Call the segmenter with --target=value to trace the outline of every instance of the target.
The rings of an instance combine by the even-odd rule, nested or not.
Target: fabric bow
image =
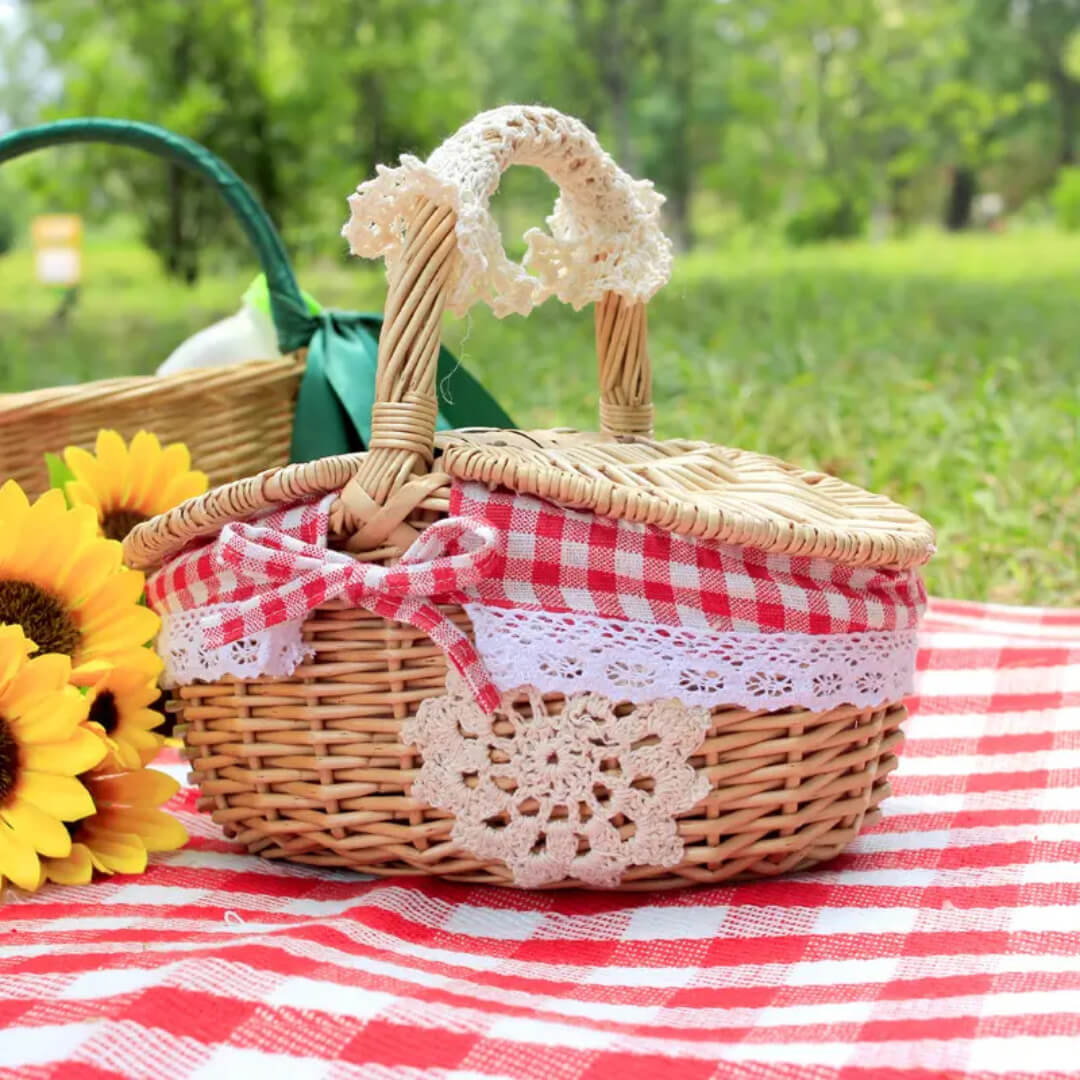
[[[250,591],[250,598],[227,605],[202,623],[205,647],[220,648],[284,622],[303,618],[316,608],[338,597],[390,620],[408,623],[427,634],[444,652],[471,689],[481,707],[490,713],[499,702],[499,694],[468,636],[436,606],[438,601],[461,602],[460,592],[475,585],[485,576],[497,554],[498,534],[492,526],[462,518],[446,518],[426,528],[397,564],[389,567],[358,561],[349,555],[308,544],[277,529],[235,522],[223,528],[216,558],[235,575],[239,587]]]

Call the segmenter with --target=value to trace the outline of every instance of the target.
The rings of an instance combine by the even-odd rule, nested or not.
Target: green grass
[[[1014,603],[1080,604],[1080,246],[1080,238],[1027,230],[1009,235],[950,238],[929,234],[886,245],[696,254],[681,260],[672,283],[650,308],[650,329],[660,435],[701,437],[772,453],[892,495],[927,517],[938,528],[940,553],[928,570],[929,585],[937,594]],[[124,247],[89,251],[87,284],[67,328],[56,329],[47,322],[56,298],[34,286],[25,254],[0,259],[0,391],[151,370],[181,338],[233,309],[250,272],[210,276],[192,290],[164,280],[146,252]],[[527,320],[496,321],[484,310],[446,328],[449,344],[524,426],[595,425],[595,372],[589,315],[550,304]],[[303,268],[302,282],[326,304],[367,311],[381,304],[382,278],[356,264],[328,263]]]

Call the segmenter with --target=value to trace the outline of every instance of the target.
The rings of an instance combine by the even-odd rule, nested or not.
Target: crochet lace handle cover
[[[549,108],[508,106],[480,114],[436,150],[425,163],[405,154],[396,168],[382,167],[350,197],[351,216],[343,231],[354,254],[387,259],[389,284],[372,421],[371,451],[358,476],[358,485],[379,503],[430,460],[435,423],[435,367],[443,310],[462,315],[477,301],[488,303],[496,314],[525,313],[553,295],[577,308],[595,302],[601,393],[601,425],[614,434],[652,433],[651,377],[646,347],[645,305],[670,276],[672,250],[660,227],[661,197],[649,181],[636,181],[620,169],[584,124]],[[547,232],[534,228],[526,234],[528,249],[522,266],[508,259],[488,204],[504,170],[514,163],[539,167],[561,188]]]
[[[578,309],[612,291],[632,303],[647,302],[669,279],[671,260],[670,245],[660,228],[659,211],[663,200],[650,181],[636,181],[618,167],[582,122],[551,109],[508,106],[480,114],[434,151],[425,164],[406,154],[397,168],[379,167],[377,178],[362,184],[349,200],[353,215],[344,230],[354,254],[397,261],[403,249],[402,227],[411,223],[419,196],[454,211],[460,260],[447,290],[446,308],[461,316],[478,300],[489,304],[497,315],[526,314],[553,294]],[[535,227],[526,232],[527,252],[522,266],[507,259],[489,204],[504,171],[513,164],[540,167],[561,190],[549,223],[551,234]]]

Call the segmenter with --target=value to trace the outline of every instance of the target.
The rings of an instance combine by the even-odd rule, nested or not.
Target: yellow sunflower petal
[[[156,807],[168,801],[179,790],[180,784],[167,774],[151,769],[138,770],[112,776],[95,777],[92,781],[95,800],[100,804],[118,804],[126,806]]]
[[[0,700],[23,667],[28,657],[37,647],[26,636],[21,626],[15,625],[0,625]]]
[[[111,872],[130,874],[139,874],[145,871],[147,863],[147,851],[145,846],[137,835],[132,833],[104,832],[94,828],[86,828],[81,832],[82,840],[89,848],[95,858]]]
[[[93,593],[87,595],[81,606],[80,613],[80,627],[84,633],[89,633],[104,622],[112,620],[119,614],[136,605],[141,597],[145,584],[145,577],[140,571],[124,570],[111,575]]]
[[[6,717],[20,716],[40,702],[59,692],[68,683],[71,669],[70,659],[62,654],[49,653],[36,656],[24,663],[21,668],[7,684],[0,697],[0,709]]]
[[[64,449],[63,456],[65,462],[74,475],[77,481],[94,491],[99,500],[106,491],[109,484],[110,479],[103,466],[94,455],[79,447],[72,446]]]
[[[160,723],[160,714],[149,707],[160,698],[161,692],[156,680],[143,681],[135,687],[130,689],[116,690],[123,696],[125,707],[134,722],[141,726],[152,727]]]
[[[130,740],[120,737],[116,733],[108,738],[109,756],[99,769],[101,773],[112,773],[138,769],[143,765],[143,757]]]
[[[108,543],[100,534],[100,525],[97,511],[90,505],[76,505],[67,511],[63,523],[64,549],[63,558],[59,560],[55,575],[56,591],[66,596],[72,606],[78,605],[88,594],[88,580],[81,571],[88,556],[100,551],[103,558],[107,556],[107,550],[102,550],[102,546]]]
[[[162,722],[162,714],[156,710],[144,707],[133,707],[134,698],[130,698],[127,703],[128,707],[131,711],[127,714],[125,726],[134,733],[145,733],[155,730]]]
[[[17,886],[30,891],[36,890],[40,883],[40,861],[30,842],[5,825],[0,827],[0,873]]]
[[[32,564],[26,566],[26,578],[40,584],[51,592],[58,591],[58,570],[64,562],[70,560],[73,539],[67,519],[69,511],[63,492],[57,489],[49,489],[34,502],[24,519],[19,541],[24,557],[32,558]]]
[[[21,521],[23,515],[28,511],[30,503],[29,499],[19,484],[15,480],[9,479],[0,488],[0,520],[4,520],[6,529],[16,527]]]
[[[24,518],[29,508],[29,501],[25,493],[15,480],[7,480],[0,489],[0,571],[4,568],[9,558],[16,549]]]
[[[160,466],[163,476],[171,476],[188,471],[191,466],[190,450],[182,441],[164,446]]]
[[[85,659],[80,663],[73,667],[69,681],[74,685],[84,687],[92,687],[98,684],[109,671],[120,668],[139,667],[147,671],[153,671],[155,676],[163,667],[162,663],[145,644],[105,653],[102,657]]]
[[[7,550],[0,575],[38,585],[50,592],[58,592],[57,569],[70,553],[68,531],[65,527],[64,516],[67,510],[63,493],[55,489],[50,489],[36,500],[21,517],[17,528],[4,529],[7,535]]]
[[[42,773],[25,769],[20,772],[17,790],[19,799],[26,799],[40,809],[65,821],[76,821],[89,816],[95,812],[94,800],[82,782],[74,777]]]
[[[156,436],[145,431],[139,431],[132,440],[129,453],[130,457],[130,482],[125,505],[130,509],[144,513],[149,513],[151,504],[157,493],[155,488],[158,483],[162,450],[160,443]]]
[[[20,751],[21,767],[38,773],[77,776],[98,766],[106,756],[107,744],[93,731],[86,727],[77,727],[69,739],[63,742],[23,744]]]
[[[98,683],[104,675],[108,673],[113,667],[113,658],[102,658],[84,662],[72,668],[70,681],[73,686],[86,688],[91,687]]]
[[[41,535],[47,535],[46,530],[54,530],[60,528],[68,511],[67,503],[63,492],[55,488],[50,488],[38,497],[32,505],[24,520],[24,530],[36,532],[41,531],[37,537],[40,541]]]
[[[96,455],[108,482],[102,492],[102,502],[106,509],[123,505],[129,478],[129,455],[127,446],[118,432],[108,429],[99,431],[96,443]]]
[[[157,680],[164,666],[161,657],[151,648],[143,648],[131,657],[127,657],[122,665],[118,663],[116,666],[119,673],[118,677],[122,678],[125,686],[145,685],[147,693],[152,686],[155,696],[152,700],[155,700],[158,693]]]
[[[190,471],[175,477],[167,484],[159,501],[159,513],[171,509],[188,499],[193,498],[206,492],[208,488],[208,478],[205,473],[197,471]]]
[[[65,490],[69,503],[73,506],[86,506],[92,508],[99,519],[102,515],[102,506],[96,491],[90,485],[78,480],[65,483]]]
[[[157,809],[137,808],[122,808],[102,811],[94,820],[94,827],[137,834],[149,852],[159,852],[177,850],[187,843],[188,835],[182,824],[173,816]]]
[[[43,867],[46,878],[54,883],[62,885],[80,885],[89,883],[93,875],[93,868],[89,850],[82,843],[74,843],[69,854],[66,858],[50,858],[43,860]]]
[[[88,774],[82,778],[91,790],[92,798],[94,777],[98,775],[111,775],[125,770],[129,767],[125,763],[125,758],[131,757],[130,748],[121,748],[114,738],[106,733],[102,727],[89,720],[86,725],[102,742],[106,748],[106,752],[100,763]]]
[[[157,754],[163,743],[163,737],[146,728],[125,727],[122,734],[122,740],[136,751],[139,759],[136,764],[130,767],[138,768],[149,755],[151,759]],[[157,717],[160,723],[160,716]]]
[[[75,736],[80,724],[87,716],[87,702],[76,687],[65,686],[53,692],[33,700],[19,712],[5,716],[20,742],[26,747],[42,743],[63,744]]]
[[[25,800],[16,799],[10,804],[0,810],[0,818],[22,839],[43,855],[58,857],[65,857],[71,850],[71,837],[62,822]]]
[[[120,571],[122,566],[122,547],[118,541],[109,540],[98,538],[75,555],[67,568],[65,576],[74,596],[79,600],[92,596],[114,575]]]
[[[111,659],[115,665],[118,661],[117,654],[145,646],[154,639],[160,627],[160,619],[153,611],[144,607],[133,607],[124,614],[119,615],[107,625],[84,635],[84,649],[80,658],[83,662],[95,659]]]
[[[141,699],[145,696],[149,700],[156,700],[159,693],[157,680],[163,668],[162,659],[150,648],[138,648],[124,654],[121,659],[110,661],[103,670],[101,677],[94,685],[95,689],[106,686],[119,694]],[[152,691],[153,697],[149,697]]]

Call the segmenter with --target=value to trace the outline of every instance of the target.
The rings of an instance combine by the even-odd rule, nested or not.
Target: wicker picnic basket
[[[934,550],[930,526],[888,499],[765,456],[692,440],[654,440],[645,303],[667,277],[670,249],[658,226],[659,195],[620,172],[583,125],[549,109],[512,106],[479,116],[422,163],[412,158],[359,188],[347,233],[357,253],[387,255],[389,282],[369,451],[265,472],[216,491],[134,529],[124,545],[130,563],[151,571],[147,597],[163,616],[162,650],[177,682],[176,696],[202,807],[251,853],[315,865],[527,887],[661,888],[783,873],[833,857],[878,815],[894,767],[924,593],[916,569]],[[527,309],[552,293],[577,305],[594,300],[602,431],[434,431],[434,365],[444,309],[460,312],[482,298],[500,314]],[[529,274],[505,259],[486,203],[512,162],[541,167],[562,188],[549,233],[530,232]]]
[[[153,125],[101,118],[59,121],[14,132],[0,138],[0,163],[40,149],[76,142],[103,142],[143,150],[197,173],[212,182],[242,225],[257,254],[268,281],[272,313],[284,357],[212,369],[198,369],[165,376],[132,376],[0,396],[0,479],[15,478],[31,496],[49,487],[44,454],[72,444],[91,448],[100,428],[115,428],[127,439],[141,429],[153,431],[163,442],[185,441],[200,469],[208,473],[212,483],[221,484],[288,461],[295,402],[304,367],[302,353],[306,307],[275,228],[250,191],[230,167],[197,143]]]

